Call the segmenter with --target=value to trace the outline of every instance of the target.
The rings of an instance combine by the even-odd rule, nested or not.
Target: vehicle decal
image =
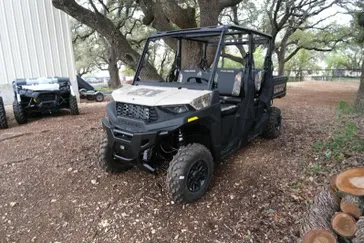
[[[126,93],[129,95],[141,96],[146,97],[153,97],[165,91],[163,90],[149,89],[145,88],[141,88],[141,89],[136,90]]]

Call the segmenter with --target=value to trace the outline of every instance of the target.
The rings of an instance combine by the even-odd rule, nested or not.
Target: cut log
[[[357,230],[355,234],[355,238],[353,238],[352,242],[355,243],[363,243],[364,241],[364,217],[360,217],[356,224],[356,226]]]
[[[340,206],[342,212],[349,214],[355,218],[358,219],[363,213],[363,211],[364,201],[362,197],[354,196],[347,194],[342,198]]]
[[[318,229],[314,229],[309,231],[304,235],[303,242],[304,243],[335,243],[337,242],[336,238],[330,230]]]
[[[333,189],[335,193],[338,189],[336,185],[336,181],[337,175],[334,175],[330,177],[330,185],[332,189],[332,191]]]
[[[337,188],[342,192],[353,195],[360,196],[364,196],[364,167],[359,167],[361,168],[355,168],[349,169],[341,173],[337,176],[336,183]]]
[[[350,215],[342,212],[337,212],[332,218],[332,227],[335,232],[341,236],[350,238],[354,236],[356,231],[356,222],[354,218]]]
[[[321,242],[330,243],[336,243],[336,236],[335,232],[331,228],[331,219],[334,214],[339,210],[339,204],[335,195],[331,190],[326,190],[321,192],[316,196],[314,201],[307,213],[301,220],[301,234],[303,237],[303,243]]]

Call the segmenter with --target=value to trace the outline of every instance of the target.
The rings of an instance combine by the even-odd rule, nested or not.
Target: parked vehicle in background
[[[102,92],[96,91],[96,89],[94,87],[84,80],[79,76],[77,76],[77,80],[80,97],[81,99],[94,100],[98,102],[102,102],[104,100],[104,96]]]
[[[6,117],[6,113],[2,97],[0,97],[0,129],[4,129],[8,128],[8,125]]]
[[[78,115],[79,113],[77,101],[76,97],[72,89],[72,86],[69,78],[59,77],[55,77],[51,78],[43,78],[21,79],[16,79],[13,83],[14,98],[13,109],[15,119],[19,124],[23,124],[27,122],[30,113],[54,113],[61,109],[69,109],[72,115]]]

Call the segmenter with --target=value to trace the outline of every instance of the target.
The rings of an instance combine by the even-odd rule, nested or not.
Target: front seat
[[[220,97],[221,109],[221,115],[224,116],[235,114],[238,108],[238,105],[241,101],[240,94],[242,78],[243,73],[242,70],[232,69],[218,69],[216,74],[218,82],[218,89]]]

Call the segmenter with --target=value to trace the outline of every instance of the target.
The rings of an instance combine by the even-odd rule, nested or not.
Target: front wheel
[[[13,103],[13,111],[15,119],[16,120],[18,124],[23,124],[27,123],[28,120],[27,113],[20,103],[16,100]]]
[[[95,99],[97,102],[102,102],[104,99],[104,95],[103,94],[99,92],[99,93],[96,94]]]
[[[205,194],[211,182],[214,169],[214,165],[213,158],[209,150],[204,146],[200,144],[191,144],[181,148],[170,163],[168,170],[166,184],[173,200],[178,203],[189,203],[197,200]]]
[[[100,143],[99,152],[99,158],[98,162],[101,169],[109,173],[119,173],[124,172],[132,168],[133,167],[130,163],[122,161],[119,160],[114,158],[112,148],[109,148],[107,135],[104,133]]]
[[[78,105],[76,96],[70,95],[69,102],[71,115],[79,115]]]
[[[263,137],[270,139],[274,139],[279,137],[281,133],[282,127],[282,118],[281,111],[280,109],[275,107],[271,107],[270,115],[267,126],[263,134]]]
[[[0,129],[4,129],[8,128],[8,124],[6,118],[6,114],[4,106],[3,100],[0,96]]]

